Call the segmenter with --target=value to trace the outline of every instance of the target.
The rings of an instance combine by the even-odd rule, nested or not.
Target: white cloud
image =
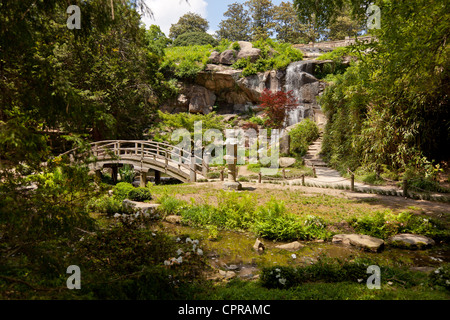
[[[153,19],[149,17],[143,17],[142,20],[146,25],[147,29],[151,24],[159,25],[162,31],[168,36],[171,25],[177,23],[180,17],[189,12],[193,12],[198,14],[207,20],[207,2],[204,0],[188,0],[188,4],[185,0],[145,0],[147,4],[152,11],[154,15]]]

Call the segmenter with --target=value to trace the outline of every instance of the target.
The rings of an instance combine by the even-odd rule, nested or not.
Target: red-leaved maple
[[[284,128],[285,122],[288,112],[294,109],[299,105],[297,100],[294,96],[292,91],[286,92],[283,91],[273,92],[265,88],[261,95],[259,109],[264,111],[266,120],[264,125],[269,128],[276,129],[280,129]]]

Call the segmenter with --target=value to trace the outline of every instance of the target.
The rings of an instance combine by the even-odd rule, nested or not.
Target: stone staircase
[[[305,163],[305,165],[312,168],[312,167],[321,168],[326,168],[327,164],[322,160],[320,154],[322,146],[323,136],[322,132],[319,137],[309,148],[307,153],[304,157]]]

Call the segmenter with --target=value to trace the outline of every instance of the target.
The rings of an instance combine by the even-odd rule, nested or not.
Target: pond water
[[[265,251],[261,254],[252,249],[257,237],[250,233],[227,231],[219,231],[216,240],[209,240],[209,234],[208,230],[163,223],[163,230],[180,238],[188,237],[200,240],[200,245],[208,259],[210,266],[216,269],[234,271],[242,278],[251,278],[259,273],[263,267],[278,266],[303,266],[315,263],[319,258],[324,257],[353,260],[358,257],[372,260],[384,265],[405,265],[416,270],[429,271],[445,263],[450,263],[450,245],[438,245],[426,250],[409,250],[387,247],[380,253],[365,252],[356,248],[324,242],[311,241],[311,242],[299,241],[305,246],[296,252],[279,249],[275,247],[286,242],[277,242],[261,239],[265,246]]]

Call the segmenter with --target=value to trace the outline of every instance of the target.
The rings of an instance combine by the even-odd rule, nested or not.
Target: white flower
[[[152,233],[152,236],[156,236],[156,234],[154,233]]]
[[[436,273],[434,274],[439,274],[440,272],[440,270],[438,269],[434,271]]]
[[[189,237],[186,239],[186,243],[192,243],[192,241]]]
[[[297,258],[296,254],[292,254],[291,256],[294,260],[295,259]]]
[[[178,237],[176,240],[176,242],[180,242],[182,240]]]
[[[279,281],[282,285],[285,285],[286,283],[286,279],[282,278],[280,278]]]
[[[175,260],[180,264],[181,264],[183,260],[182,257],[181,255],[178,259]]]
[[[197,252],[198,255],[202,256],[203,255],[203,251],[200,249],[198,249]]]
[[[171,264],[170,261],[166,260],[165,262],[164,260],[164,265],[169,266]]]
[[[363,280],[364,279],[357,279],[358,283],[361,283]]]
[[[177,251],[177,255],[180,256],[183,252],[183,250],[182,249],[178,249]]]
[[[192,243],[196,245],[200,244],[199,243],[199,240],[193,240]]]
[[[281,272],[281,270],[277,268],[274,270],[277,272]]]
[[[196,250],[196,246],[197,248],[196,244],[194,244],[192,250],[194,253]]]

